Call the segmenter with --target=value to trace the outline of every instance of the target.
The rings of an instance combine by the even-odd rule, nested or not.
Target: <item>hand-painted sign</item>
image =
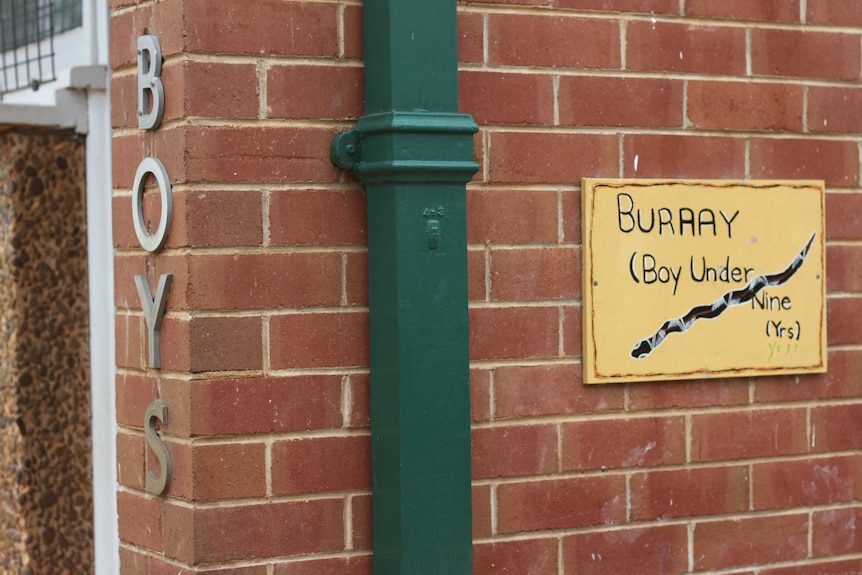
[[[816,372],[826,371],[826,350],[824,182],[715,181],[583,180],[584,381],[595,383]]]

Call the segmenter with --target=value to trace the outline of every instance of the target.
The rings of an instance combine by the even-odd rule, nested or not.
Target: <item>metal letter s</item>
[[[146,490],[155,495],[161,495],[167,490],[170,484],[172,469],[170,454],[167,448],[156,433],[154,420],[158,419],[163,425],[168,423],[168,410],[166,405],[160,401],[154,401],[148,405],[145,413],[144,424],[146,440],[148,445],[153,451],[158,459],[160,466],[160,472],[158,478],[151,471],[147,471],[146,478]]]

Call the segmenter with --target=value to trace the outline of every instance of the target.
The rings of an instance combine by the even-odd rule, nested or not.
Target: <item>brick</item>
[[[562,200],[562,207],[563,241],[579,243],[582,239],[581,226],[581,199],[580,192],[568,192],[564,191],[560,193]]]
[[[363,69],[359,67],[299,65],[273,66],[267,69],[267,118],[308,119],[355,119],[362,115],[364,107],[363,90]]]
[[[204,0],[187,0],[185,4],[186,38],[186,48],[193,52],[230,53],[261,55],[337,56],[337,5],[321,2],[286,2],[275,0],[263,0],[251,3],[240,0],[220,0],[217,4]],[[231,22],[231,26],[225,27],[224,22]]]
[[[154,152],[164,163],[173,183],[202,182],[246,183],[311,182],[333,182],[336,178],[336,170],[329,160],[329,145],[335,133],[332,129],[281,127],[214,127],[182,126],[177,128],[160,130],[155,136]]]
[[[575,9],[617,12],[645,13],[650,14],[679,14],[679,3],[674,0],[555,0],[554,4],[555,8]]]
[[[777,409],[724,413],[698,414],[692,415],[691,443],[691,457],[693,461],[710,461],[744,459],[760,457],[805,453],[807,449],[806,430],[806,418],[804,409]]]
[[[815,511],[813,515],[813,557],[827,557],[862,552],[862,534],[857,531],[857,525],[862,526],[862,508],[858,507],[839,509],[828,509],[821,511]]]
[[[343,549],[343,500],[339,498],[247,504],[232,506],[189,509],[166,504],[163,516],[165,555],[190,564],[210,563],[339,551]]]
[[[550,538],[495,542],[474,545],[473,575],[490,575],[522,573],[557,575],[558,571],[558,551],[558,540]]]
[[[803,87],[785,84],[775,84],[735,82],[703,82],[693,81],[688,83],[687,115],[692,127],[703,129],[761,131],[802,131],[803,97]]]
[[[368,296],[369,284],[368,261],[368,256],[366,252],[344,254],[344,288],[347,306],[367,306],[369,301]]]
[[[629,70],[683,72],[717,75],[744,75],[746,68],[746,50],[745,31],[741,28],[670,23],[640,20],[630,22],[627,27],[626,44],[626,65]]]
[[[262,223],[262,199],[260,191],[250,190],[197,191],[174,192],[174,218],[168,246],[208,247],[261,246],[263,241]]]
[[[585,533],[564,537],[563,542],[564,574],[569,575],[602,575],[614,573],[687,573],[688,553],[687,530],[684,525],[672,525],[608,531],[597,533]]]
[[[233,63],[185,61],[174,65],[168,65],[163,68],[162,80],[165,87],[165,121],[183,118],[256,119],[259,114],[259,86],[256,63],[238,64]]]
[[[497,525],[499,533],[516,533],[532,531],[560,529],[619,523],[625,521],[625,482],[622,476],[597,476],[502,484],[497,487]]]
[[[695,469],[663,470],[634,474],[631,479],[631,506],[632,520],[660,520],[682,517],[693,517],[746,512],[749,506],[749,477],[748,468],[737,466]]]
[[[491,249],[490,265],[491,299],[495,301],[517,301],[579,298],[581,294],[580,272],[581,268],[581,254],[579,249],[563,247],[538,249]]]
[[[355,556],[304,560],[295,562],[275,564],[273,574],[278,575],[369,575],[372,571],[372,555],[357,555]]]
[[[151,270],[152,262],[151,258],[140,253],[131,254],[127,252],[118,254],[114,257],[114,305],[118,308],[125,310],[132,310],[140,312],[142,308],[141,301],[134,279],[136,275],[145,274]]]
[[[856,80],[860,78],[860,36],[856,34],[847,34],[804,30],[770,29],[754,28],[751,34],[752,72],[757,75],[785,76],[842,80]],[[823,58],[822,54],[841,54],[841,58]]]
[[[854,297],[844,297],[840,298],[827,298],[827,316],[829,320],[827,339],[829,345],[854,344],[862,342],[862,334],[859,330],[856,320],[862,313],[862,298]]]
[[[857,27],[862,25],[862,7],[855,3],[849,2],[843,2],[837,3],[831,0],[807,0],[807,7],[806,22],[812,24],[819,24]]]
[[[475,422],[488,421],[491,417],[491,371],[478,369],[470,369],[471,411],[471,420]]]
[[[459,75],[459,107],[462,112],[471,114],[476,122],[513,125],[522,124],[554,124],[554,104],[553,81],[549,75],[521,74],[510,74],[495,72],[473,71],[462,71]]]
[[[114,70],[136,64],[137,38],[141,35],[149,33],[158,33],[148,29],[152,24],[152,12],[150,8],[144,8],[111,15],[109,33],[109,65]]]
[[[269,237],[271,245],[352,245],[365,244],[367,240],[366,205],[365,194],[359,187],[340,190],[288,190],[272,192],[269,199]]]
[[[187,309],[186,293],[181,289],[174,286],[181,286],[188,283],[188,277],[186,265],[184,258],[172,255],[152,255],[139,251],[130,256],[118,255],[115,259],[115,276],[114,280],[115,304],[118,308],[134,310],[140,312],[142,306],[135,279],[136,275],[144,275],[148,282],[152,295],[156,292],[159,277],[164,274],[173,274],[172,286],[167,297],[167,310]]]
[[[117,506],[119,521],[119,536],[121,540],[142,547],[157,551],[162,551],[162,529],[161,506],[159,500],[137,492],[119,491],[117,495]]]
[[[362,5],[344,5],[343,20],[344,58],[362,59],[363,55],[363,38]]]
[[[506,367],[496,368],[494,372],[495,412],[497,418],[522,417],[563,414],[604,412],[622,410],[624,405],[624,386],[586,386],[582,384],[581,365],[542,365],[544,366]]]
[[[192,445],[192,480],[193,496],[196,501],[231,498],[232,499],[262,497],[266,494],[265,475],[265,445],[261,443],[234,443],[229,444]]]
[[[491,489],[490,485],[472,485],[472,527],[473,539],[488,537],[491,535]]]
[[[161,368],[170,371],[188,371],[197,372],[254,369],[262,369],[261,346],[261,319],[253,317],[194,317],[189,320],[175,317],[166,317],[163,321],[161,333]]]
[[[630,384],[629,389],[629,409],[633,411],[660,409],[744,405],[749,402],[749,381],[741,378],[725,378],[723,379],[695,380],[686,380],[684,386],[675,381],[671,382],[651,382],[647,384]]]
[[[339,437],[309,438],[274,442],[272,449],[272,487],[274,495],[284,495],[365,489],[371,489],[371,469],[370,438],[366,436]]]
[[[481,63],[484,59],[484,15],[477,13],[471,13],[459,12],[457,16],[458,46],[458,56],[459,62],[466,63]]]
[[[475,4],[490,3],[497,4],[514,5],[537,6],[549,6],[551,0],[475,0]]]
[[[163,369],[194,372],[248,370],[262,369],[261,321],[259,317],[194,317],[188,322],[177,322],[165,320],[163,324],[161,347],[162,351]],[[177,345],[182,338],[187,344],[188,353],[184,358],[184,345]],[[181,324],[186,324],[185,330]]]
[[[149,133],[136,133],[128,135],[117,136],[112,139],[112,152],[111,156],[112,166],[112,184],[114,188],[131,189],[138,166],[144,158],[152,155],[152,148],[153,134]]]
[[[828,274],[826,278],[828,292],[857,292],[862,291],[862,280],[860,276],[862,272],[862,249],[855,245],[828,245],[826,250]]]
[[[557,193],[552,191],[481,189],[467,189],[467,225],[468,244],[483,244],[487,242],[516,243],[546,243],[555,242],[558,236],[557,215]]]
[[[468,250],[467,258],[468,268],[468,295],[469,301],[482,301],[486,300],[486,249],[479,250]]]
[[[128,433],[121,430],[116,434],[117,464],[117,470],[118,482],[122,485],[140,490],[145,488],[144,462],[145,458],[145,444],[143,435]],[[143,422],[143,411],[140,418]]]
[[[114,247],[130,249],[136,249],[140,247],[134,230],[131,209],[132,202],[130,196],[116,196],[112,198],[112,237]],[[130,187],[132,182],[128,182]]]
[[[370,428],[370,378],[368,374],[351,374],[348,379],[348,384],[350,392],[350,397],[348,420],[346,423],[347,427],[358,428]]]
[[[208,568],[197,570],[194,573],[202,575],[267,575],[266,566],[257,565],[259,566],[223,568],[216,568],[212,569]],[[149,575],[177,575],[177,568],[176,564],[163,561],[156,557],[150,555],[149,562]],[[179,571],[181,575],[186,575],[183,571]]]
[[[115,75],[111,79],[111,122],[113,128],[122,128],[137,127],[137,76],[133,74],[119,76]]]
[[[117,314],[115,318],[115,336],[116,341],[115,352],[115,360],[118,367],[124,367],[140,369],[143,365],[143,350],[146,345],[142,330],[143,319],[141,316],[125,314]]]
[[[808,516],[804,515],[767,516],[762,517],[699,523],[695,525],[693,543],[696,570],[719,569],[740,566],[771,563],[804,559],[807,553]]]
[[[558,355],[559,347],[559,310],[555,307],[517,307],[513,308],[483,308],[470,310],[470,356],[472,360],[491,359],[539,357],[554,357]]]
[[[560,183],[571,185],[579,183],[583,177],[616,177],[619,171],[619,152],[618,137],[611,135],[601,135],[513,132],[495,132],[490,135],[489,181],[495,183],[538,183],[549,184]]]
[[[474,479],[550,474],[557,471],[557,435],[555,425],[530,425],[528,426],[508,426],[474,429],[472,433],[472,474]]]
[[[849,405],[832,405],[812,408],[811,415],[811,429],[812,441],[811,450],[820,453],[834,451],[841,451],[860,450],[862,446],[862,404],[851,404]]]
[[[144,413],[148,404],[158,398],[156,379],[139,374],[117,374],[116,379],[116,400],[117,422],[122,425],[139,428],[143,428],[144,422]]]
[[[189,281],[186,290],[189,308],[196,310],[264,309],[338,306],[341,300],[341,259],[338,253],[278,253],[276,254],[196,255],[188,259],[189,271]]]
[[[113,199],[113,217],[115,245],[118,247],[135,249],[140,255],[144,252],[135,232],[132,215],[132,196],[118,196]],[[154,233],[158,225],[161,214],[161,199],[151,175],[145,186],[142,203],[144,224],[149,233]],[[186,234],[185,225],[186,210],[183,204],[183,193],[174,193],[172,197],[173,213],[171,226],[167,235],[165,247],[176,247],[184,245],[183,240]],[[128,188],[134,184],[131,177],[128,182]]]
[[[641,467],[677,464],[685,463],[685,423],[682,417],[653,417],[643,418],[597,420],[567,423],[562,424],[562,471],[575,471],[595,469]]]
[[[364,367],[369,365],[368,313],[364,312],[352,313],[308,313],[273,316],[270,320],[270,364],[275,369],[306,367]]]
[[[726,0],[720,3],[712,2],[708,0],[688,0],[685,4],[685,14],[689,16],[733,20],[747,20],[771,22],[785,22],[794,23],[800,21],[800,0]]]
[[[148,556],[144,552],[125,547],[119,547],[120,575],[149,575]]]
[[[826,240],[857,239],[859,227],[862,221],[862,194],[856,192],[852,193],[826,193]]]
[[[859,160],[856,142],[832,141],[805,139],[772,139],[752,138],[750,149],[752,178],[769,179],[808,179],[825,180],[827,186],[852,187],[859,183]]]
[[[745,173],[745,144],[741,138],[637,134],[624,136],[624,176],[631,178],[666,178],[741,179]]]
[[[488,16],[488,30],[489,60],[492,65],[504,65],[573,68],[619,68],[620,57],[619,27],[616,21],[588,19],[553,15],[493,14]],[[536,38],[542,38],[542,42],[536,42]]]
[[[163,496],[176,499],[194,500],[194,470],[192,448],[190,444],[178,442],[167,436],[167,427],[156,426],[162,430],[160,435],[168,450],[171,462],[171,477],[170,484]],[[161,465],[153,451],[147,447],[145,470],[159,477],[161,471]],[[175,409],[179,406],[170,406]],[[173,413],[169,408],[169,414]]]
[[[171,416],[171,429],[177,426],[190,436],[236,435],[339,428],[342,424],[341,399],[341,375],[303,375],[284,377],[249,378],[232,378],[175,382],[163,387],[163,396],[171,405],[182,405],[184,395],[188,397],[188,408]]]
[[[634,127],[683,127],[683,83],[676,80],[628,77],[624,78],[589,76],[562,76],[559,81],[559,117],[561,125],[581,126]]]
[[[858,457],[832,457],[834,458],[795,461],[780,461],[755,464],[753,468],[753,507],[758,510],[765,509],[806,507],[847,502],[857,499],[862,491],[862,484],[859,479],[860,461]]]
[[[778,402],[851,397],[859,397],[862,393],[862,381],[854,376],[862,367],[862,353],[855,350],[834,350],[828,353],[828,373],[791,376],[758,378],[754,380],[754,398],[756,402]]]
[[[563,355],[569,357],[578,357],[582,356],[582,338],[583,336],[582,311],[580,306],[563,306]]]
[[[480,125],[479,131],[473,135],[473,141],[474,161],[479,167],[478,169],[473,175],[471,182],[483,182],[486,180],[485,175],[485,158],[484,141],[490,137]]]
[[[857,575],[862,572],[862,559],[838,560],[835,558],[830,558],[827,562],[812,563],[780,568],[764,569],[760,571],[760,575],[810,575],[815,572],[818,575]]]
[[[161,328],[159,350],[161,364],[160,369],[172,371],[188,371],[191,364],[190,344],[191,340],[190,329],[190,322],[187,318],[169,317],[164,317]],[[148,357],[148,350],[149,344],[145,322],[141,317],[141,340],[138,346],[141,354],[141,365],[149,368]]]
[[[820,133],[862,133],[862,91],[855,88],[831,87],[811,86],[809,90],[808,103],[808,124],[811,132]]]
[[[351,527],[353,531],[353,550],[372,550],[372,531],[373,515],[372,496],[368,494],[353,496],[349,498],[349,504],[351,507]]]

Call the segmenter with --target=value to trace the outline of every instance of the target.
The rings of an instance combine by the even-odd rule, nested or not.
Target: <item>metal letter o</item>
[[[166,169],[160,160],[152,157],[147,157],[140,164],[136,173],[133,188],[132,214],[135,231],[141,246],[149,252],[154,252],[161,248],[166,241],[172,218],[172,200],[171,187]],[[153,174],[159,187],[161,202],[161,214],[158,227],[153,235],[149,233],[144,222],[143,209],[143,200],[144,186],[147,174]]]

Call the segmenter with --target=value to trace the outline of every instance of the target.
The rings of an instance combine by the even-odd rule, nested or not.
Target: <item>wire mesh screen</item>
[[[54,60],[54,36],[82,25],[82,0],[0,0],[0,48],[2,52],[0,59],[0,95],[28,87],[35,90],[42,84],[56,79]]]

